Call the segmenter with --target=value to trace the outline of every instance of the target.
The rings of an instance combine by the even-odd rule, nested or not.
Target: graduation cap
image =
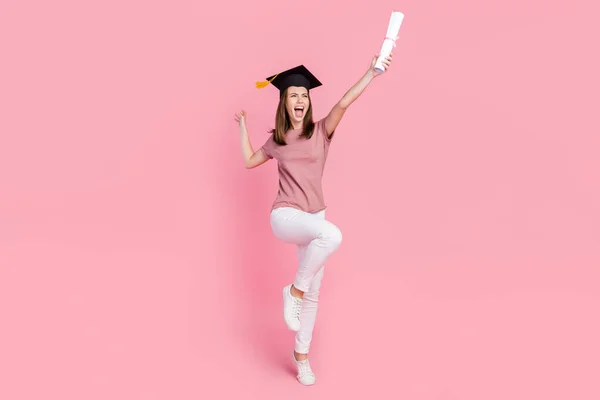
[[[294,86],[305,87],[308,91],[322,85],[322,84],[303,64],[266,78],[266,81],[256,82],[256,88],[263,88],[270,84],[278,88],[281,93],[290,86]]]

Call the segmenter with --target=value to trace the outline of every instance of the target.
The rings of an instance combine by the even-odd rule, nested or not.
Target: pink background
[[[226,2],[176,1],[56,1],[2,1],[0,10],[0,399],[35,399],[259,399],[341,398],[471,400],[600,399],[600,272],[600,128],[599,117],[598,1],[466,0],[348,2],[323,0]],[[379,50],[393,8],[406,13],[391,70],[374,82],[346,114],[333,144],[324,182],[329,218],[341,227],[345,242],[328,265],[311,358],[318,385],[308,389],[296,383],[289,363],[294,342],[281,317],[280,291],[296,271],[294,249],[275,240],[267,215],[277,189],[276,163],[250,171],[243,169],[234,112],[246,108],[252,144],[260,147],[273,124],[277,95],[273,88],[254,89],[256,80],[304,62],[325,84],[313,93],[316,119],[322,117],[367,68],[372,55]]]

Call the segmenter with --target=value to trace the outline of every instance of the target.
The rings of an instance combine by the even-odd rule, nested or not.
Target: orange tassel
[[[277,74],[270,80],[260,81],[256,82],[256,88],[263,88],[269,85],[279,74]]]

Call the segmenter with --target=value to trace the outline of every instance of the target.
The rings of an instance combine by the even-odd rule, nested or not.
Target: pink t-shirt
[[[331,140],[327,135],[325,128],[325,118],[315,122],[315,130],[310,140],[300,136],[302,129],[289,130],[285,136],[286,145],[281,146],[274,142],[272,134],[261,148],[268,157],[278,160],[279,190],[271,209],[282,207],[293,207],[313,214],[326,208],[322,187],[322,178]]]

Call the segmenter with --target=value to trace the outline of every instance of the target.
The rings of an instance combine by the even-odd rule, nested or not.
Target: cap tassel
[[[270,80],[260,81],[256,82],[256,88],[263,88],[270,84],[279,74],[277,74]]]

